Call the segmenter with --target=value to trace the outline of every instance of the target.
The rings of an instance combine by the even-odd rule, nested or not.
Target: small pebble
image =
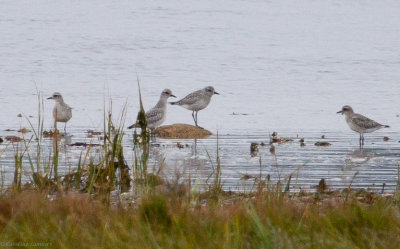
[[[390,138],[385,136],[383,139],[385,141],[389,141],[390,139]]]
[[[27,133],[31,132],[32,131],[26,128],[21,128],[21,129],[17,131],[20,133],[24,133],[22,134]]]
[[[91,130],[88,130],[87,133],[91,135],[101,135],[102,133],[103,132]]]
[[[246,174],[244,175],[239,179],[242,180],[247,180],[251,178],[254,178],[250,175]]]

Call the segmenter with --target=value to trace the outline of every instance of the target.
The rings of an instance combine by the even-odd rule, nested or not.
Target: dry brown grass
[[[43,242],[50,243],[49,248],[399,248],[400,219],[399,206],[393,198],[385,198],[375,194],[373,199],[356,193],[314,194],[289,196],[278,192],[261,192],[249,194],[240,194],[223,192],[217,200],[212,192],[199,194],[183,191],[178,188],[158,188],[136,199],[133,205],[108,205],[83,193],[72,193],[50,198],[45,194],[37,192],[23,192],[13,195],[7,194],[0,196],[0,242]]]

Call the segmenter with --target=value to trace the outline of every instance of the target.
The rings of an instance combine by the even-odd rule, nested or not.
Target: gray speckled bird
[[[151,129],[155,129],[156,128],[163,123],[166,117],[167,105],[167,99],[170,97],[177,97],[171,93],[173,92],[169,89],[164,89],[161,94],[158,103],[152,108],[145,113],[146,120],[147,124],[147,127]],[[127,128],[130,129],[137,127],[137,123],[133,124]]]
[[[53,117],[55,122],[61,122],[65,124],[64,128],[64,132],[66,132],[66,125],[68,121],[72,118],[72,108],[64,102],[62,95],[58,92],[54,92],[52,96],[47,99],[54,99],[56,103],[53,109]]]
[[[198,111],[199,111],[207,107],[211,100],[211,98],[214,94],[218,94],[219,95],[214,89],[215,88],[211,86],[207,86],[207,87],[189,94],[187,96],[180,100],[175,102],[170,102],[171,105],[178,105],[192,111],[192,116],[194,120],[196,127],[199,127],[197,121],[198,121],[197,117]]]
[[[364,133],[369,133],[378,130],[382,128],[388,128],[391,126],[379,124],[375,121],[368,118],[362,115],[355,113],[351,107],[347,105],[346,105],[342,107],[342,110],[337,112],[345,115],[345,118],[347,123],[352,130],[358,132],[360,135],[360,146],[364,146]]]

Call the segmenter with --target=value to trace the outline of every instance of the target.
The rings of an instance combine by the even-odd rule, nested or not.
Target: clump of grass
[[[108,111],[104,110],[104,128],[103,149],[101,152],[98,162],[96,164],[92,158],[87,165],[84,165],[88,179],[84,190],[90,193],[94,193],[102,198],[104,202],[109,203],[110,201],[110,195],[112,191],[117,190],[124,192],[128,191],[130,188],[130,182],[129,169],[125,160],[123,150],[124,125],[126,114],[126,104],[123,108],[120,116],[118,117],[116,122],[113,121],[112,108],[112,101],[110,101],[110,105]],[[76,172],[80,174],[82,172],[78,171]],[[91,146],[87,149],[91,150]]]
[[[142,193],[146,193],[153,190],[154,188],[162,183],[162,178],[161,180],[160,173],[164,164],[162,163],[158,166],[159,168],[149,172],[148,167],[148,162],[150,154],[150,147],[152,138],[155,134],[147,128],[147,123],[141,95],[141,92],[139,79],[137,79],[138,85],[139,101],[140,109],[137,116],[136,126],[134,132],[133,137],[134,143],[134,147],[133,174],[133,191],[135,195],[139,195]],[[140,134],[137,129],[137,128],[140,128]]]
[[[56,121],[54,124],[54,132],[51,133],[52,149],[47,156],[43,154],[43,147],[48,145],[44,142],[45,136],[43,110],[43,98],[40,92],[37,90],[38,102],[38,122],[37,126],[33,125],[30,120],[26,118],[30,125],[34,135],[27,139],[24,137],[22,143],[15,146],[15,169],[13,187],[14,191],[21,191],[22,182],[21,178],[22,174],[29,174],[32,181],[27,188],[31,188],[51,194],[56,193],[61,194],[70,190],[76,190],[95,194],[101,197],[105,202],[109,202],[109,196],[112,191],[117,190],[124,192],[130,190],[131,185],[131,180],[128,167],[124,157],[123,150],[124,124],[125,123],[126,105],[124,106],[120,115],[115,122],[113,119],[112,111],[112,102],[111,100],[108,109],[104,108],[104,136],[102,148],[97,155],[97,158],[93,157],[92,149],[93,145],[89,144],[85,152],[82,151],[77,167],[70,173],[65,175],[60,175],[58,170],[60,153],[60,145],[62,138],[58,133]],[[30,172],[24,167],[24,158],[29,162]],[[35,147],[34,153],[29,149]]]
[[[54,124],[54,131],[51,136],[53,139],[53,150],[48,158],[43,155],[43,150],[45,134],[44,127],[44,106],[43,97],[40,91],[36,88],[37,102],[38,100],[37,126],[34,125],[26,115],[25,117],[29,124],[33,133],[33,134],[29,139],[23,138],[23,142],[25,149],[25,154],[28,160],[31,171],[31,178],[34,187],[41,191],[48,190],[55,191],[59,186],[58,164],[59,156],[59,149],[60,137],[56,125],[56,121]],[[30,148],[34,144],[35,149],[34,156],[31,155]],[[22,166],[22,157],[21,159],[21,168]]]
[[[141,91],[139,82],[138,78],[138,83],[139,99],[140,109],[138,113],[136,123],[140,129],[140,135],[135,128],[134,133],[134,177],[135,183],[147,183],[147,177],[148,171],[147,173],[149,154],[150,138],[150,134],[147,128],[147,123],[141,95]]]
[[[400,226],[399,209],[393,200],[377,196],[372,203],[366,204],[353,192],[347,202],[341,194],[317,201],[310,194],[302,197],[282,195],[267,191],[245,195],[224,192],[218,205],[214,204],[213,195],[206,192],[197,200],[177,197],[176,191],[169,192],[159,189],[148,193],[136,200],[133,206],[110,206],[90,197],[85,194],[68,194],[62,197],[49,201],[45,194],[37,192],[16,194],[13,198],[7,195],[0,195],[0,240],[15,242],[43,242],[50,243],[52,248],[206,248],[398,248],[400,244]]]

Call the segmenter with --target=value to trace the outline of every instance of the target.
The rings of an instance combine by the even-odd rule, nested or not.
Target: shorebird
[[[64,102],[62,95],[58,92],[54,92],[52,96],[46,99],[51,99],[55,100],[56,103],[53,109],[53,114],[55,125],[56,123],[57,122],[61,122],[65,124],[64,127],[64,132],[66,132],[66,126],[67,122],[71,119],[72,115],[72,108]]]
[[[382,128],[388,128],[391,126],[379,124],[375,121],[368,118],[360,114],[354,113],[353,109],[350,106],[346,105],[344,106],[343,106],[341,110],[337,112],[345,115],[345,118],[347,123],[352,130],[358,132],[360,135],[360,141],[359,139],[360,146],[364,146],[364,133],[369,133],[378,130]]]
[[[147,124],[147,127],[151,129],[151,130],[156,128],[163,123],[166,117],[167,101],[168,97],[177,97],[171,93],[173,92],[169,89],[164,89],[161,94],[158,103],[152,108],[145,113],[146,120]],[[131,129],[137,127],[137,121],[136,123],[128,127],[128,129]]]
[[[192,111],[192,116],[196,126],[197,127],[202,128],[198,126],[197,120],[198,121],[197,117],[198,111],[199,111],[207,107],[211,100],[211,98],[214,94],[218,94],[219,95],[214,89],[215,88],[211,86],[207,86],[207,87],[189,94],[187,96],[180,100],[175,102],[170,102],[171,105],[178,105]]]

